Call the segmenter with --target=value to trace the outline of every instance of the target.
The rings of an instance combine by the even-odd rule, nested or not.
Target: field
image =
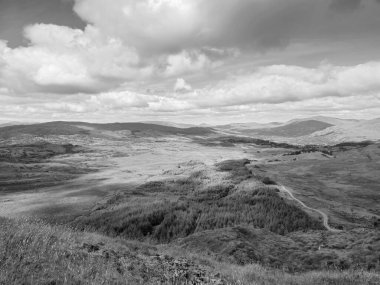
[[[67,124],[59,122],[60,131],[51,124],[13,129],[8,127],[0,135],[0,222],[2,230],[0,234],[0,284],[183,284],[190,281],[196,284],[377,284],[380,280],[380,217],[379,198],[380,144],[372,142],[331,145],[299,145],[221,134],[212,129],[192,128],[185,131],[173,127],[157,128],[137,124],[95,125],[80,123]]]
[[[290,156],[292,160],[287,159],[280,155],[277,162],[272,162],[266,163],[262,166],[262,170],[266,172],[277,181],[293,189],[299,198],[307,204],[322,210],[329,215],[332,223],[343,228],[354,228],[359,226],[372,227],[374,223],[380,218],[380,194],[379,190],[380,180],[379,176],[376,174],[380,172],[380,144],[375,144],[364,147],[351,147],[337,148],[333,149],[331,157],[317,158],[311,156],[307,154],[296,155]]]

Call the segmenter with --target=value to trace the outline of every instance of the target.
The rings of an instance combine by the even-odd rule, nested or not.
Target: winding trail
[[[323,212],[319,210],[308,206],[293,195],[292,191],[288,188],[282,185],[279,185],[278,188],[279,190],[287,193],[293,200],[297,202],[303,207],[306,209],[319,213],[322,216],[323,220],[323,224],[325,228],[329,231],[334,232],[341,232],[341,230],[336,229],[329,226],[329,219],[327,215]]]

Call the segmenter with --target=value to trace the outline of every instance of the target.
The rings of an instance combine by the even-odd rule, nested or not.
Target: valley
[[[56,122],[34,125],[0,127],[0,224],[3,229],[0,244],[0,258],[5,261],[1,266],[0,283],[11,278],[19,283],[31,274],[14,274],[17,270],[11,262],[21,255],[25,262],[20,264],[25,272],[32,272],[41,285],[66,279],[73,283],[86,279],[96,283],[121,284],[181,284],[188,282],[195,284],[278,284],[280,279],[285,284],[375,284],[380,281],[380,191],[380,142],[367,140],[320,144],[311,138],[323,128],[333,126],[323,122],[310,124],[308,119],[294,134],[292,125],[283,127],[276,125],[257,136],[222,130],[218,127],[198,127],[182,128],[151,124],[93,124],[77,122]],[[295,143],[296,138],[306,135],[312,144]],[[33,270],[33,256],[39,256],[41,267]],[[51,256],[55,256],[58,268],[47,264]],[[288,137],[272,140],[271,131]],[[40,253],[34,252],[32,247],[38,244],[44,250]],[[19,251],[6,252],[10,244]]]

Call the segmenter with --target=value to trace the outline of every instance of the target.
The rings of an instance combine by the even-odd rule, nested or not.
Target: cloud
[[[332,0],[330,7],[331,9],[338,12],[342,12],[353,11],[357,9],[361,6],[362,0]]]
[[[336,66],[324,63],[315,68],[310,68],[288,65],[275,65],[259,68],[249,74],[236,76],[220,81],[217,85],[194,89],[182,78],[178,78],[174,87],[175,91],[162,94],[152,93],[147,94],[136,91],[121,90],[89,95],[83,94],[75,96],[54,97],[53,100],[45,97],[44,93],[36,94],[40,97],[18,99],[15,96],[12,100],[4,87],[1,91],[0,100],[8,102],[8,106],[0,108],[4,113],[15,112],[26,114],[44,113],[67,114],[73,113],[80,114],[96,114],[103,116],[121,115],[136,111],[142,114],[199,114],[205,112],[216,115],[240,112],[245,113],[275,110],[304,112],[310,114],[325,111],[338,112],[342,111],[351,112],[367,109],[379,110],[380,96],[380,62],[369,62],[363,64],[348,66]],[[35,98],[40,98],[38,103]]]
[[[357,106],[367,108],[367,104],[355,104],[354,100],[367,100],[378,105],[380,64],[377,57],[366,51],[374,49],[380,25],[378,0],[217,0],[73,0],[75,12],[88,24],[85,28],[79,29],[50,24],[32,24],[24,28],[24,35],[27,45],[13,48],[0,39],[0,100],[8,105],[0,107],[0,112],[11,114],[21,113],[67,115],[74,112],[77,117],[93,114],[112,116],[119,114],[123,119],[126,113],[174,116],[176,114],[222,116],[223,113],[260,112],[260,108],[290,108],[295,105],[312,112],[313,106],[326,106],[324,101],[333,102],[336,109],[351,110]],[[341,57],[346,66],[330,60]],[[326,59],[332,64],[317,64]],[[373,61],[359,64],[372,57]]]
[[[232,58],[275,48],[283,48],[294,42],[300,43],[306,42],[305,48],[311,47],[316,38],[320,44],[334,42],[337,33],[342,38],[348,38],[352,35],[370,35],[372,31],[377,33],[380,26],[378,18],[379,6],[368,0],[333,0],[333,2],[322,0],[309,1],[305,0],[208,0],[115,0],[111,2],[100,0],[75,0],[74,10],[81,18],[89,23],[84,30],[49,24],[34,24],[26,27],[23,34],[29,45],[11,49],[2,41],[0,45],[0,84],[8,89],[16,95],[21,95],[31,92],[41,92],[57,94],[96,93],[111,91],[130,82],[147,84],[167,78],[171,79],[190,74],[207,77],[214,70]],[[360,13],[351,13],[342,17],[333,17],[331,10],[352,9],[360,5],[356,3],[361,3]]]
[[[124,109],[133,108],[141,108],[148,107],[149,96],[128,91],[123,91],[119,92],[109,92],[91,96],[86,102],[89,106],[93,106],[93,108],[112,110]]]
[[[308,68],[296,66],[281,65],[277,65],[259,68],[256,72],[224,81],[215,86],[201,90],[194,91],[191,100],[195,101],[199,107],[226,106],[253,104],[278,104],[286,102],[294,102],[303,101],[316,98],[357,96],[359,98],[363,98],[363,96],[380,95],[380,62],[369,62],[353,66],[336,66],[325,64],[320,65],[318,68]]]
[[[0,43],[0,83],[15,93],[38,92],[65,93],[76,93],[80,92],[95,93],[115,87],[121,83],[130,80],[137,80],[149,76],[152,72],[152,67],[141,65],[140,58],[134,49],[124,46],[119,39],[106,36],[99,33],[98,29],[90,25],[84,30],[73,29],[66,27],[44,24],[37,24],[26,27],[24,33],[31,45],[24,47],[20,47],[12,49],[7,47],[5,42]]]
[[[199,1],[169,0],[144,0],[140,1],[120,0],[115,0],[111,3],[107,3],[101,0],[80,0],[76,2],[74,9],[79,16],[84,20],[93,24],[102,30],[106,34],[113,35],[122,39],[127,43],[131,43],[137,48],[144,51],[148,50],[169,51],[175,52],[187,48],[191,37],[197,37],[202,27],[202,19],[198,9]]]
[[[265,51],[273,48],[286,47],[289,43],[316,39],[328,43],[336,40],[336,34],[332,34],[330,30],[334,31],[339,30],[341,34],[354,34],[357,30],[368,31],[368,27],[380,28],[377,18],[379,10],[373,7],[373,0],[286,0],[207,0],[115,0],[111,2],[100,0],[76,0],[75,11],[83,20],[93,24],[104,33],[122,39],[125,44],[135,46],[142,54],[150,56],[154,54],[173,54],[189,49],[199,49],[205,47],[251,49]],[[331,11],[337,12],[356,10],[359,6],[364,9],[354,15],[348,15],[338,21],[331,15]],[[350,27],[355,24],[355,31]]]
[[[29,43],[28,47],[8,48],[6,41],[0,41],[0,84],[10,90],[16,95],[21,95],[31,92],[43,92],[56,94],[97,93],[111,90],[125,83],[152,80],[156,78],[176,77],[188,73],[203,72],[220,64],[220,60],[214,52],[206,51],[214,58],[213,62],[202,50],[186,50],[179,53],[160,56],[150,60],[142,60],[136,48],[125,45],[120,39],[103,34],[96,27],[89,25],[83,30],[49,24],[36,24],[25,27],[24,34]]]
[[[176,81],[174,88],[174,91],[177,92],[184,92],[191,91],[192,89],[191,85],[190,85],[182,78],[178,78]]]
[[[217,64],[212,62],[206,55],[198,51],[184,51],[178,54],[169,55],[166,60],[166,67],[164,71],[164,76],[176,76],[188,73],[202,71],[211,68]]]

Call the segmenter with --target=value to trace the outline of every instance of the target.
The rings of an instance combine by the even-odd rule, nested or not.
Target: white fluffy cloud
[[[12,48],[0,39],[0,101],[9,103],[0,112],[19,112],[67,114],[71,113],[86,114],[122,113],[133,110],[142,114],[178,113],[187,114],[213,114],[247,112],[260,112],[260,108],[282,108],[286,106],[299,106],[311,111],[309,103],[317,109],[326,108],[326,100],[341,110],[351,110],[357,106],[369,107],[355,103],[354,98],[378,104],[380,89],[380,62],[374,57],[372,62],[358,64],[360,57],[346,66],[334,64],[317,64],[326,58],[329,52],[328,44],[340,41],[342,46],[349,47],[351,37],[363,44],[380,30],[379,4],[372,0],[353,1],[326,0],[206,0],[75,0],[74,10],[88,24],[84,30],[49,24],[32,24],[24,28],[24,37],[29,45]],[[327,48],[302,66],[287,63],[286,48],[312,49],[316,41]],[[275,58],[266,66],[260,65],[261,52],[269,59],[273,53]]]
[[[127,43],[131,43],[139,49],[144,51],[149,50],[157,50],[161,51],[174,50],[179,50],[188,47],[190,37],[198,37],[202,27],[202,19],[198,6],[201,1],[169,0],[141,0],[137,1],[129,0],[113,0],[112,3],[99,0],[76,0],[75,10],[82,19],[94,24],[107,34],[113,35],[122,39]]]
[[[0,49],[1,66],[0,71],[0,83],[16,93],[22,93],[38,91],[43,91],[57,93],[69,93],[86,92],[91,93],[111,88],[116,85],[127,80],[137,80],[149,76],[152,72],[151,68],[140,65],[140,59],[134,49],[124,46],[119,39],[102,35],[95,27],[89,25],[84,31],[61,26],[42,24],[36,24],[25,28],[25,36],[31,44],[26,47],[20,47],[12,49],[7,47],[5,42],[1,42]]]
[[[174,86],[174,91],[177,92],[182,92],[191,91],[192,89],[191,85],[190,85],[182,78],[177,78],[176,82]]]
[[[79,92],[90,93],[96,93],[113,89],[124,82],[149,80],[156,78],[174,77],[188,73],[201,72],[209,69],[217,65],[219,60],[212,61],[201,50],[188,50],[178,53],[159,56],[149,61],[142,60],[138,52],[134,47],[126,46],[119,38],[111,37],[101,33],[95,26],[88,25],[85,30],[73,29],[66,27],[47,24],[35,24],[25,28],[24,35],[30,44],[26,47],[8,48],[6,42],[0,40],[0,84],[12,91],[16,95],[31,92],[43,92],[67,94],[74,94]]]
[[[92,106],[99,108],[105,108],[111,110],[123,109],[134,108],[141,108],[148,107],[148,100],[154,100],[154,97],[148,99],[146,95],[125,91],[126,92],[114,92],[104,93],[97,95],[91,96],[87,103]]]
[[[358,100],[364,96],[376,95],[380,97],[380,62],[368,62],[370,63],[361,64],[354,66],[335,66],[324,64],[316,68],[308,68],[296,66],[278,65],[259,68],[256,72],[248,75],[242,75],[220,83],[219,85],[194,92],[191,99],[197,101],[200,107],[221,106],[226,106],[263,103],[272,104],[277,104],[285,102],[292,102],[303,101],[314,98],[335,97],[342,97],[357,96]]]
[[[212,67],[216,63],[212,63],[208,57],[204,54],[198,51],[184,51],[178,54],[170,55],[167,58],[167,65],[164,74],[167,76],[176,76],[181,75],[186,73],[199,72]]]
[[[192,90],[191,86],[182,78],[178,78],[174,87],[174,92],[167,92],[163,94],[148,94],[124,90],[102,93],[95,95],[82,95],[78,97],[70,97],[53,104],[48,103],[43,106],[56,110],[82,112],[107,111],[126,111],[130,109],[139,109],[154,112],[166,112],[193,111],[204,109],[210,109],[218,112],[232,110],[255,110],[260,106],[271,106],[275,108],[284,104],[288,106],[306,106],[308,102],[313,102],[309,109],[315,108],[319,110],[325,108],[355,109],[363,104],[369,107],[373,104],[378,105],[380,98],[380,62],[369,62],[369,63],[352,66],[335,66],[324,64],[316,68],[307,68],[295,66],[275,65],[257,69],[254,73],[225,80],[221,82],[216,86]]]

